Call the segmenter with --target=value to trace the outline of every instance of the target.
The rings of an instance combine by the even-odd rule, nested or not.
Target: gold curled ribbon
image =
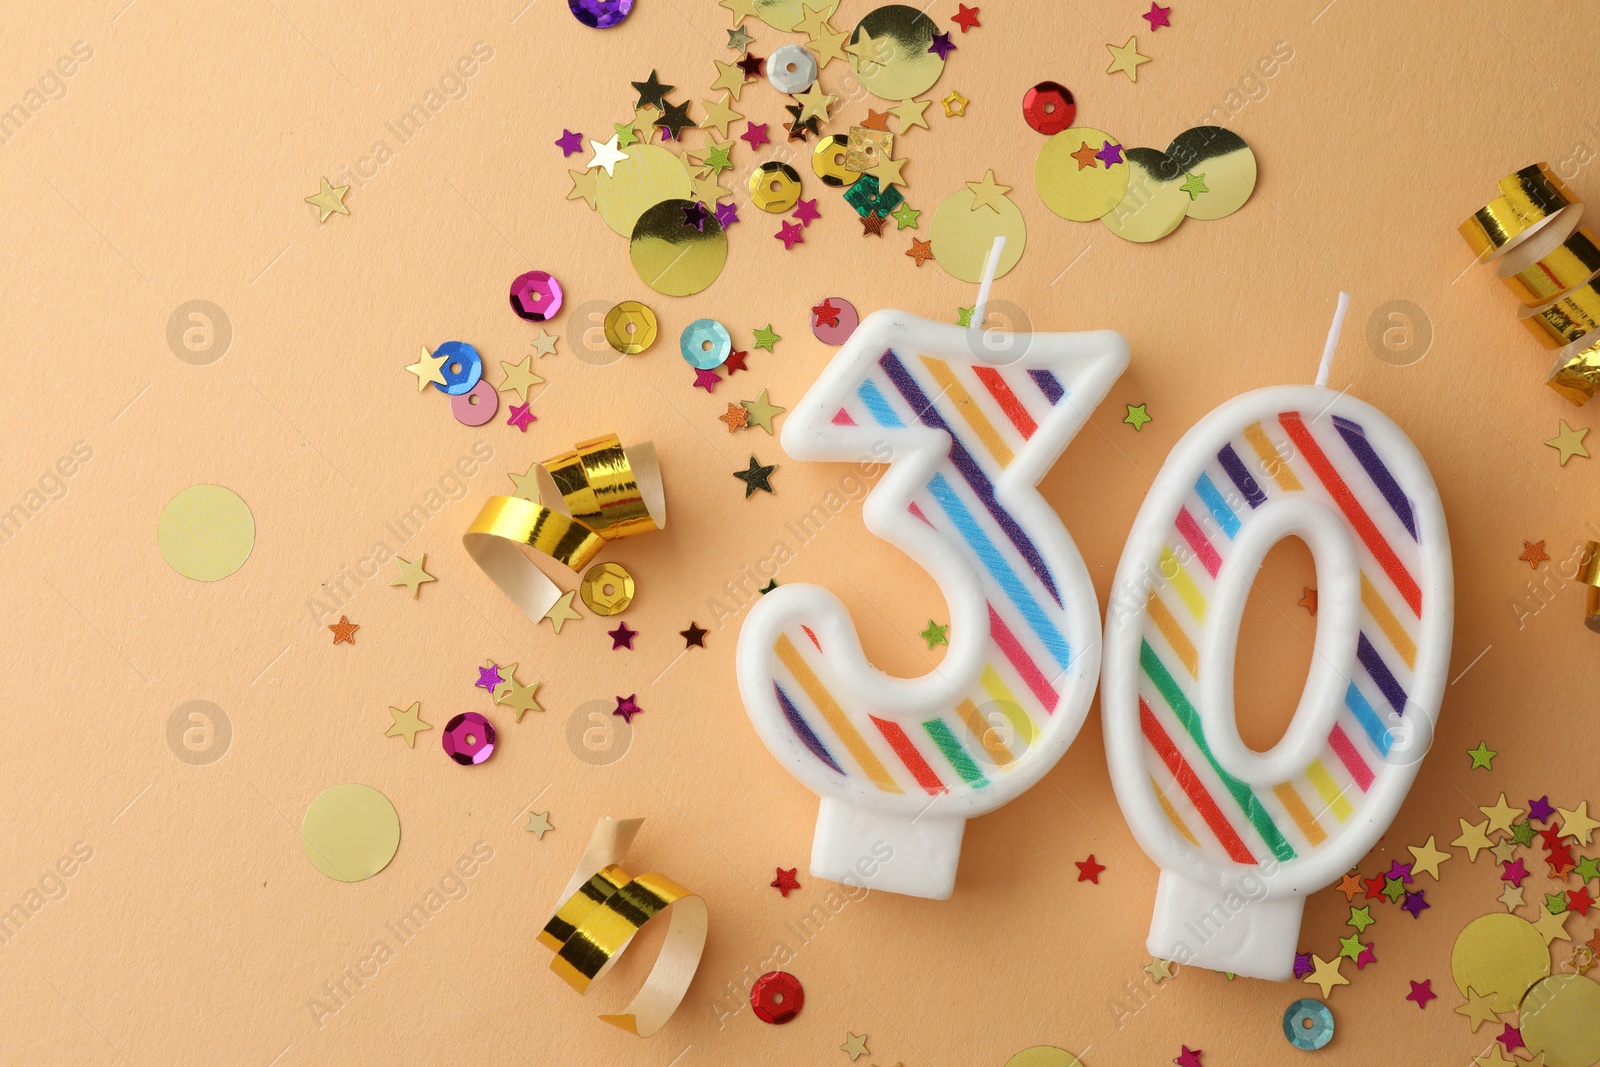
[[[1500,195],[1478,210],[1457,228],[1479,261],[1487,260],[1514,247],[1518,241],[1562,212],[1580,215],[1583,207],[1575,201],[1560,179],[1542,162],[1522,169],[1499,181]]]
[[[1600,542],[1587,541],[1579,566],[1578,575],[1579,580],[1588,586],[1585,613],[1585,626],[1593,631],[1600,632]]]
[[[575,572],[587,566],[608,541],[659,530],[665,526],[665,497],[657,455],[651,441],[625,448],[614,433],[577,444],[573,449],[535,465],[541,500],[537,502],[518,497],[491,496],[463,535],[463,545],[480,568],[535,623],[561,598],[561,591],[533,560],[533,552],[552,558]]]
[[[1600,331],[1573,342],[1560,352],[1547,380],[1547,385],[1574,404],[1581,406],[1600,392]]]
[[[1586,282],[1600,270],[1600,238],[1587,227],[1577,227],[1569,234],[1561,227],[1548,229],[1550,240],[1546,241],[1543,234],[1526,242],[1516,250],[1501,259],[1496,274],[1525,307],[1535,307],[1545,304]]]
[[[1600,328],[1600,289],[1594,279],[1545,306],[1519,311],[1518,317],[1540,343],[1549,350],[1561,348]]]
[[[638,931],[663,912],[670,912],[669,924],[658,955],[642,987],[621,1013],[598,1016],[601,1020],[640,1037],[650,1037],[662,1027],[679,1006],[699,965],[710,918],[705,901],[665,875],[654,872],[631,877],[620,866],[644,819],[617,820],[606,816],[599,821],[568,885],[561,894],[563,901],[537,939],[555,952],[550,968],[581,995],[617,961]]]

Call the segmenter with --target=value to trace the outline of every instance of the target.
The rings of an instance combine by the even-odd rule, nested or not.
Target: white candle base
[[[1251,900],[1251,896],[1265,891],[1265,882],[1251,872],[1249,885],[1237,881],[1224,888],[1163,870],[1159,876],[1154,911],[1146,947],[1152,955],[1179,963],[1266,980],[1283,981],[1292,977],[1295,950],[1302,919],[1304,897],[1298,894]]]
[[[966,819],[926,815],[909,818],[856,808],[836,799],[822,797],[820,803],[810,868],[812,876],[882,891],[939,900],[952,896]]]

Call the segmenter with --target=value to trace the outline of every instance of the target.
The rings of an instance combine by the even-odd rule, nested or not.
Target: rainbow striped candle
[[[1320,386],[1266,388],[1237,397],[1208,414],[1177,443],[1151,488],[1124,548],[1107,612],[1101,694],[1109,766],[1119,802],[1142,848],[1161,865],[1148,948],[1157,957],[1260,978],[1289,979],[1305,894],[1327,886],[1358,861],[1386,830],[1407,794],[1432,735],[1446,680],[1452,633],[1453,591],[1450,548],[1441,502],[1428,468],[1406,435],[1376,407]],[[1233,690],[1238,629],[1254,577],[1272,545],[1291,535],[1305,540],[1316,564],[1318,607],[1312,663],[1295,716],[1282,739],[1266,752],[1251,751],[1241,739],[1234,715]]]
[[[741,628],[736,660],[741,696],[760,737],[786,768],[822,798],[811,863],[812,875],[941,900],[952,894],[965,821],[1014,799],[1051,769],[1072,742],[1090,706],[1098,675],[1100,631],[1097,598],[1082,559],[1059,519],[1034,488],[1129,362],[1126,341],[1117,333],[997,334],[931,322],[902,312],[882,310],[866,318],[788,419],[782,434],[783,449],[794,459],[890,463],[862,509],[867,528],[924,566],[948,602],[950,646],[937,670],[917,679],[891,678],[867,663],[850,617],[837,597],[816,585],[785,584],[760,600]],[[988,348],[999,336],[1007,349],[997,358]]]

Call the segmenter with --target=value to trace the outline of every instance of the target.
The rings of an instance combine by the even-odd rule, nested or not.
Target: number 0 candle
[[[1154,956],[1275,981],[1290,977],[1305,895],[1329,884],[1358,861],[1389,826],[1412,783],[1438,713],[1446,678],[1452,631],[1453,591],[1450,550],[1440,498],[1427,466],[1407,436],[1377,408],[1324,385],[1347,298],[1343,294],[1317,385],[1265,388],[1236,397],[1205,416],[1173,448],[1138,514],[1115,577],[1106,623],[1101,693],[1107,749],[1115,792],[1139,843],[1161,868],[1147,948]],[[1238,631],[1251,585],[1269,550],[1287,536],[1302,538],[1315,560],[1318,603],[1312,661],[1294,717],[1279,743],[1260,753],[1244,744],[1235,719],[1234,690]],[[1274,671],[1274,663],[1250,662],[1247,671]]]

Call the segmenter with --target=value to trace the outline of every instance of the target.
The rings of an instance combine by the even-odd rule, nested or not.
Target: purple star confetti
[[[1302,978],[1312,973],[1314,968],[1312,963],[1311,952],[1295,953],[1293,968],[1293,974],[1295,978]]]
[[[717,204],[715,210],[716,218],[725,231],[731,225],[739,221],[736,205],[731,202]]]
[[[531,411],[531,403],[527,402],[519,405],[511,405],[510,414],[507,421],[507,425],[516,426],[520,431],[525,433],[528,425],[537,420]]]
[[[1529,822],[1536,822],[1543,823],[1550,819],[1555,812],[1546,795],[1536,800],[1529,800],[1527,818]]]
[[[820,218],[820,213],[817,208],[817,199],[807,200],[801,199],[795,204],[794,215],[795,219],[803,225],[809,227],[810,223]]]
[[[1122,145],[1107,141],[1095,155],[1101,160],[1106,167],[1124,162]]]
[[[785,244],[786,250],[792,249],[793,245],[804,242],[802,227],[798,224],[793,222],[786,222],[781,225],[779,231],[773,236]]]
[[[945,59],[950,51],[956,50],[956,46],[952,42],[949,32],[937,33],[932,36],[932,42],[928,51],[937,54],[941,60]]]
[[[1430,907],[1424,899],[1424,891],[1406,892],[1404,903],[1401,905],[1402,909],[1410,913],[1414,919],[1420,918],[1420,912]]]
[[[1411,872],[1412,864],[1403,864],[1396,860],[1391,862],[1391,867],[1386,877],[1390,879],[1396,879],[1409,885],[1412,881]]]
[[[687,227],[692,226],[698,231],[703,232],[705,222],[710,215],[703,203],[696,201],[682,207],[684,218],[683,225]]]
[[[622,717],[630,726],[633,716],[642,713],[643,709],[636,703],[636,694],[625,697],[616,696],[616,707],[612,715]]]
[[[500,674],[497,666],[492,666],[478,669],[479,678],[475,686],[491,692],[505,681]]]
[[[720,376],[716,374],[714,369],[697,368],[695,372],[696,376],[693,387],[698,388],[704,388],[708,393],[712,393],[717,383],[723,380]]]
[[[564,156],[569,156],[582,150],[582,133],[564,130],[563,136],[555,141],[556,146],[562,149]]]
[[[632,651],[633,647],[632,642],[638,632],[629,628],[625,621],[619,620],[618,626],[614,629],[607,632],[613,641],[612,650],[623,649]]]

